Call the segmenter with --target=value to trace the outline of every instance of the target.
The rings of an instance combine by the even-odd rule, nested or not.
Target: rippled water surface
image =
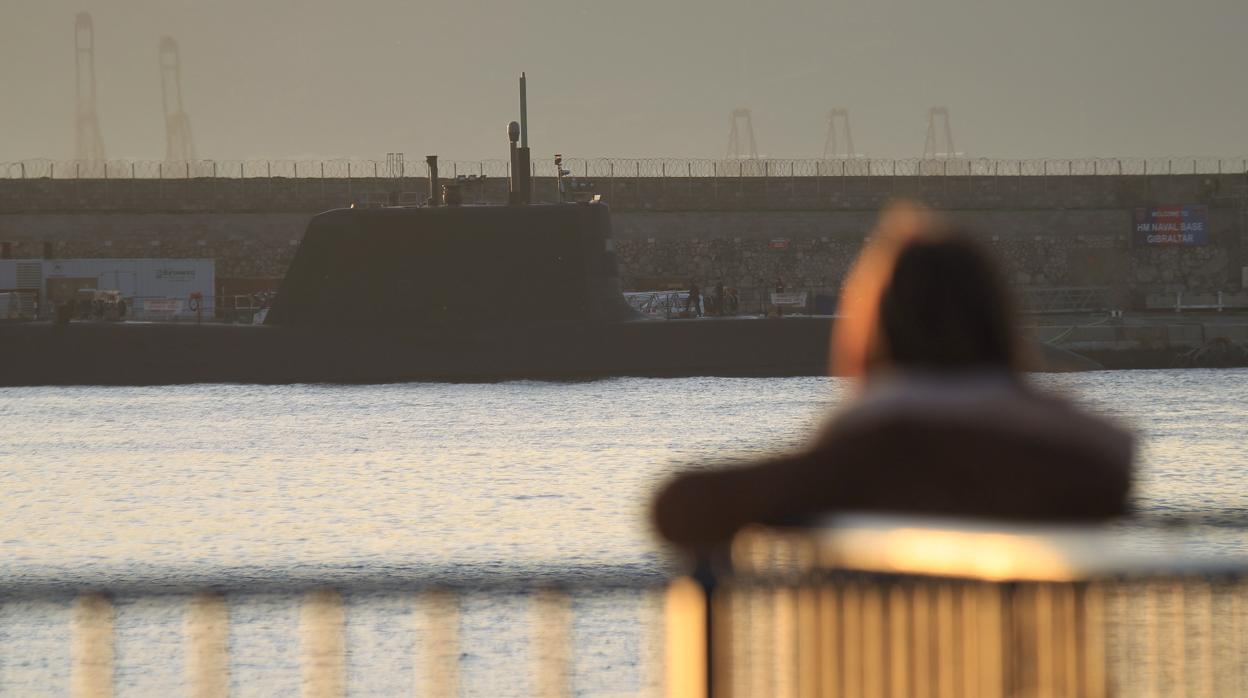
[[[654,560],[654,546],[642,520],[646,496],[673,463],[794,445],[842,391],[838,383],[826,380],[620,380],[578,383],[523,382],[487,385],[287,386],[25,389],[0,391],[0,412],[5,415],[0,492],[7,514],[2,532],[10,570],[53,566],[122,568],[166,564],[188,567],[351,564],[646,563]]]
[[[753,454],[797,445],[845,393],[840,380],[816,378],[766,379],[619,379],[580,383],[424,384],[373,386],[191,386],[148,388],[44,388],[0,390],[0,505],[5,513],[0,533],[8,570],[159,565],[196,566],[351,564],[648,563],[656,556],[643,516],[647,494],[677,464]],[[1145,508],[1243,507],[1248,494],[1248,371],[1186,371],[1091,372],[1039,379],[1126,422],[1141,434],[1139,502]]]
[[[437,568],[489,573],[514,568],[617,566],[644,573],[662,570],[666,560],[648,532],[644,514],[647,497],[661,478],[681,464],[754,455],[797,445],[846,394],[841,380],[816,378],[766,379],[622,379],[569,383],[520,382],[478,385],[413,384],[376,386],[188,386],[149,388],[0,388],[0,581],[33,578],[89,579],[154,573],[204,575],[228,568],[261,577],[330,568],[342,573]],[[1145,510],[1248,509],[1248,370],[1091,372],[1036,378],[1039,382],[1095,406],[1136,429],[1142,439],[1137,504]],[[67,607],[59,601],[0,614],[0,633],[53,634]],[[506,612],[486,609],[466,616],[463,632],[499,633]],[[640,644],[626,638],[600,662],[636,665]],[[158,633],[163,611],[149,609],[149,616],[126,616],[146,632]],[[269,643],[266,657],[278,663],[291,659],[280,643]],[[134,669],[132,693],[141,694],[151,675]],[[620,692],[636,692],[641,676],[632,669]],[[601,642],[611,634],[590,624],[579,630]],[[48,652],[67,652],[59,640],[49,639]]]

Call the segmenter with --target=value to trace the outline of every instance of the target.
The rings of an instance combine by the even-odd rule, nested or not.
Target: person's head
[[[904,205],[887,211],[850,273],[843,292],[833,337],[831,364],[833,374],[863,377],[888,369],[946,373],[979,370],[1017,371],[1020,367],[1018,340],[1009,292],[989,254],[963,230],[925,210]]]

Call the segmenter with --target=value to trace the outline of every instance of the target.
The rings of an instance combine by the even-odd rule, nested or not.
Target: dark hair
[[[941,371],[951,371],[986,368],[1018,370],[1020,362],[1012,304],[1008,289],[989,254],[961,231],[945,230],[938,233],[921,235],[905,243],[896,257],[891,276],[880,298],[878,319],[884,360],[897,367]]]

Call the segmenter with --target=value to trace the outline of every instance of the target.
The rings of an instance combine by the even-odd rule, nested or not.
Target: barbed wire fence
[[[1248,174],[1248,156],[1233,158],[1191,157],[1058,159],[884,159],[862,158],[836,159],[754,159],[732,160],[649,158],[564,158],[562,167],[574,177],[599,178],[765,178],[944,176],[1003,177]],[[246,160],[141,161],[135,160],[86,161],[37,159],[0,163],[0,179],[248,179],[269,178],[312,179],[427,178],[429,170],[422,158],[380,160],[350,159],[320,160]],[[504,160],[457,161],[445,160],[438,165],[442,178],[470,177],[503,178],[510,176],[510,164]],[[531,173],[537,177],[557,177],[553,157],[534,160]]]

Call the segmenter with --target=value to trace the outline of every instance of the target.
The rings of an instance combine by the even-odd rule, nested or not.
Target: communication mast
[[[856,153],[853,142],[849,119],[848,110],[843,108],[835,108],[828,111],[827,124],[827,132],[823,154],[824,159],[854,158]]]
[[[89,13],[83,12],[76,15],[75,24],[76,96],[76,116],[75,120],[76,158],[81,161],[104,161],[105,155],[96,110],[96,80],[94,66],[94,38],[92,17]]]
[[[928,123],[923,155],[923,159],[953,158],[958,156],[954,143],[949,117],[949,113],[947,107],[931,107],[928,114]]]
[[[739,108],[732,110],[730,118],[730,129],[727,153],[727,159],[757,159],[758,155],[752,123],[751,111],[747,108]],[[743,128],[738,127],[743,122]]]
[[[177,44],[172,38],[165,36],[159,42],[158,57],[161,75],[163,109],[165,117],[167,140],[166,161],[187,161],[196,159],[189,118],[183,108],[182,98],[180,56]]]

